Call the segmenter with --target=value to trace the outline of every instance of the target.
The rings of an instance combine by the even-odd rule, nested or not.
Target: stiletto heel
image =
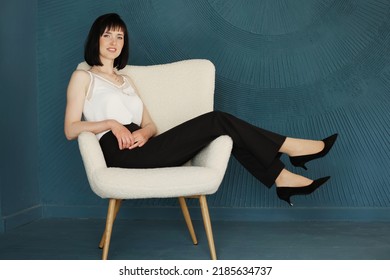
[[[301,167],[307,171],[307,167],[304,165],[308,162],[315,159],[323,157],[329,152],[335,142],[337,138],[338,134],[337,133],[327,138],[322,140],[324,142],[324,146],[323,150],[315,154],[306,155],[300,156],[290,157],[290,160],[291,164],[297,167]]]
[[[285,201],[291,205],[289,206],[294,206],[291,202],[290,197],[294,195],[307,195],[312,193],[313,192],[326,182],[330,177],[331,176],[327,176],[327,177],[320,178],[316,180],[315,180],[309,185],[301,187],[277,187],[277,194],[280,199]]]

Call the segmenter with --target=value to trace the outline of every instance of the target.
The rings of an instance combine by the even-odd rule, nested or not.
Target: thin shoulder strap
[[[86,70],[82,70],[86,72],[90,75],[90,81],[86,94],[86,96],[85,96],[87,100],[90,100],[92,97],[92,88],[94,81],[94,77],[92,73],[91,72],[91,71]]]
[[[132,77],[130,77],[127,75],[121,74],[124,79],[128,82],[137,94],[138,96],[139,94],[138,90],[137,88],[131,78]]]

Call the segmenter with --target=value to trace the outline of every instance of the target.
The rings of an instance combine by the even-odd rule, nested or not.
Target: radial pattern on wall
[[[234,114],[254,124],[288,135],[320,138],[337,131],[341,135],[332,152],[325,158],[309,164],[309,171],[305,172],[291,167],[283,156],[287,168],[313,178],[328,175],[333,176],[328,184],[311,196],[294,198],[295,206],[338,207],[390,207],[389,179],[390,153],[389,145],[390,133],[389,95],[390,89],[390,0],[195,0],[151,0],[85,1],[40,0],[38,4],[38,25],[37,48],[38,64],[40,182],[44,205],[95,205],[99,203],[88,187],[76,143],[70,144],[63,137],[63,116],[66,86],[73,70],[82,59],[83,44],[90,25],[97,16],[109,12],[119,12],[127,24],[131,37],[131,64],[145,65],[165,63],[192,58],[205,58],[211,60],[217,68],[215,107]],[[209,199],[210,206],[233,207],[282,207],[286,205],[276,198],[275,190],[263,187],[232,158],[221,189]],[[170,205],[174,202],[154,201],[134,201],[140,206]]]
[[[190,58],[208,58],[215,64],[217,70],[216,93],[216,108],[231,112],[257,125],[295,136],[320,138],[335,131],[340,132],[340,139],[331,155],[320,162],[311,164],[311,171],[306,175],[312,177],[329,174],[333,177],[327,188],[308,199],[297,198],[304,206],[309,203],[339,206],[389,206],[390,196],[384,165],[390,164],[388,114],[390,79],[390,2],[383,0],[306,0],[302,1],[272,0],[257,1],[215,0],[200,1],[182,0],[161,1],[150,0],[146,1],[122,1],[123,16],[129,24],[134,49],[131,64],[155,64]],[[232,205],[253,206],[257,205],[270,206],[274,205],[274,194],[258,187],[248,174],[239,181],[236,177],[243,172],[234,160],[223,186],[222,196],[230,197]],[[237,184],[246,186],[237,190]]]

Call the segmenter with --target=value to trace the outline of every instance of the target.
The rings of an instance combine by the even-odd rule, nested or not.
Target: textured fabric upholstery
[[[93,191],[102,198],[128,199],[135,198],[160,198],[211,194],[217,191],[222,180],[226,169],[232,147],[232,139],[227,136],[222,136],[214,140],[187,164],[179,167],[141,169],[107,168],[99,143],[95,135],[89,132],[82,132],[78,138],[79,146],[89,182]],[[149,66],[128,66],[120,71],[131,77],[140,96],[146,105],[160,133],[196,116],[213,110],[215,67],[209,60],[186,60],[168,64]],[[85,63],[80,63],[77,69],[87,69],[90,67]]]

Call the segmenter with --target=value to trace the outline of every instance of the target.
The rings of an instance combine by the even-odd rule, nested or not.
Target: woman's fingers
[[[123,125],[119,125],[116,130],[112,130],[118,141],[118,145],[120,150],[127,149],[133,149],[137,147],[142,147],[148,140],[149,139],[145,136],[145,132],[141,130],[138,130],[132,133],[125,127]]]
[[[119,123],[115,121],[113,126],[111,130],[117,139],[118,145],[120,150],[121,150],[130,146],[129,143],[131,143],[131,133],[126,127]]]
[[[134,141],[133,144],[128,148],[131,149],[138,147],[142,147],[147,141],[147,140],[141,132],[140,130],[133,132]]]
[[[118,145],[120,150],[128,148],[134,144],[134,138],[130,131],[129,131],[126,129],[125,129],[115,134],[115,135],[118,141]]]
[[[143,144],[140,143],[142,142],[135,140],[133,144],[133,145],[130,146],[129,149],[133,149],[137,147],[141,147]]]
[[[117,136],[118,145],[120,150],[124,149],[123,148],[122,139],[118,137]]]
[[[134,146],[134,138],[132,134],[130,133],[125,133],[127,134],[123,136],[122,141],[122,148],[125,149],[131,147],[133,144]]]
[[[139,143],[139,138],[138,138],[135,136],[133,136],[133,140],[132,144],[127,148],[132,149],[138,147],[140,142]]]

